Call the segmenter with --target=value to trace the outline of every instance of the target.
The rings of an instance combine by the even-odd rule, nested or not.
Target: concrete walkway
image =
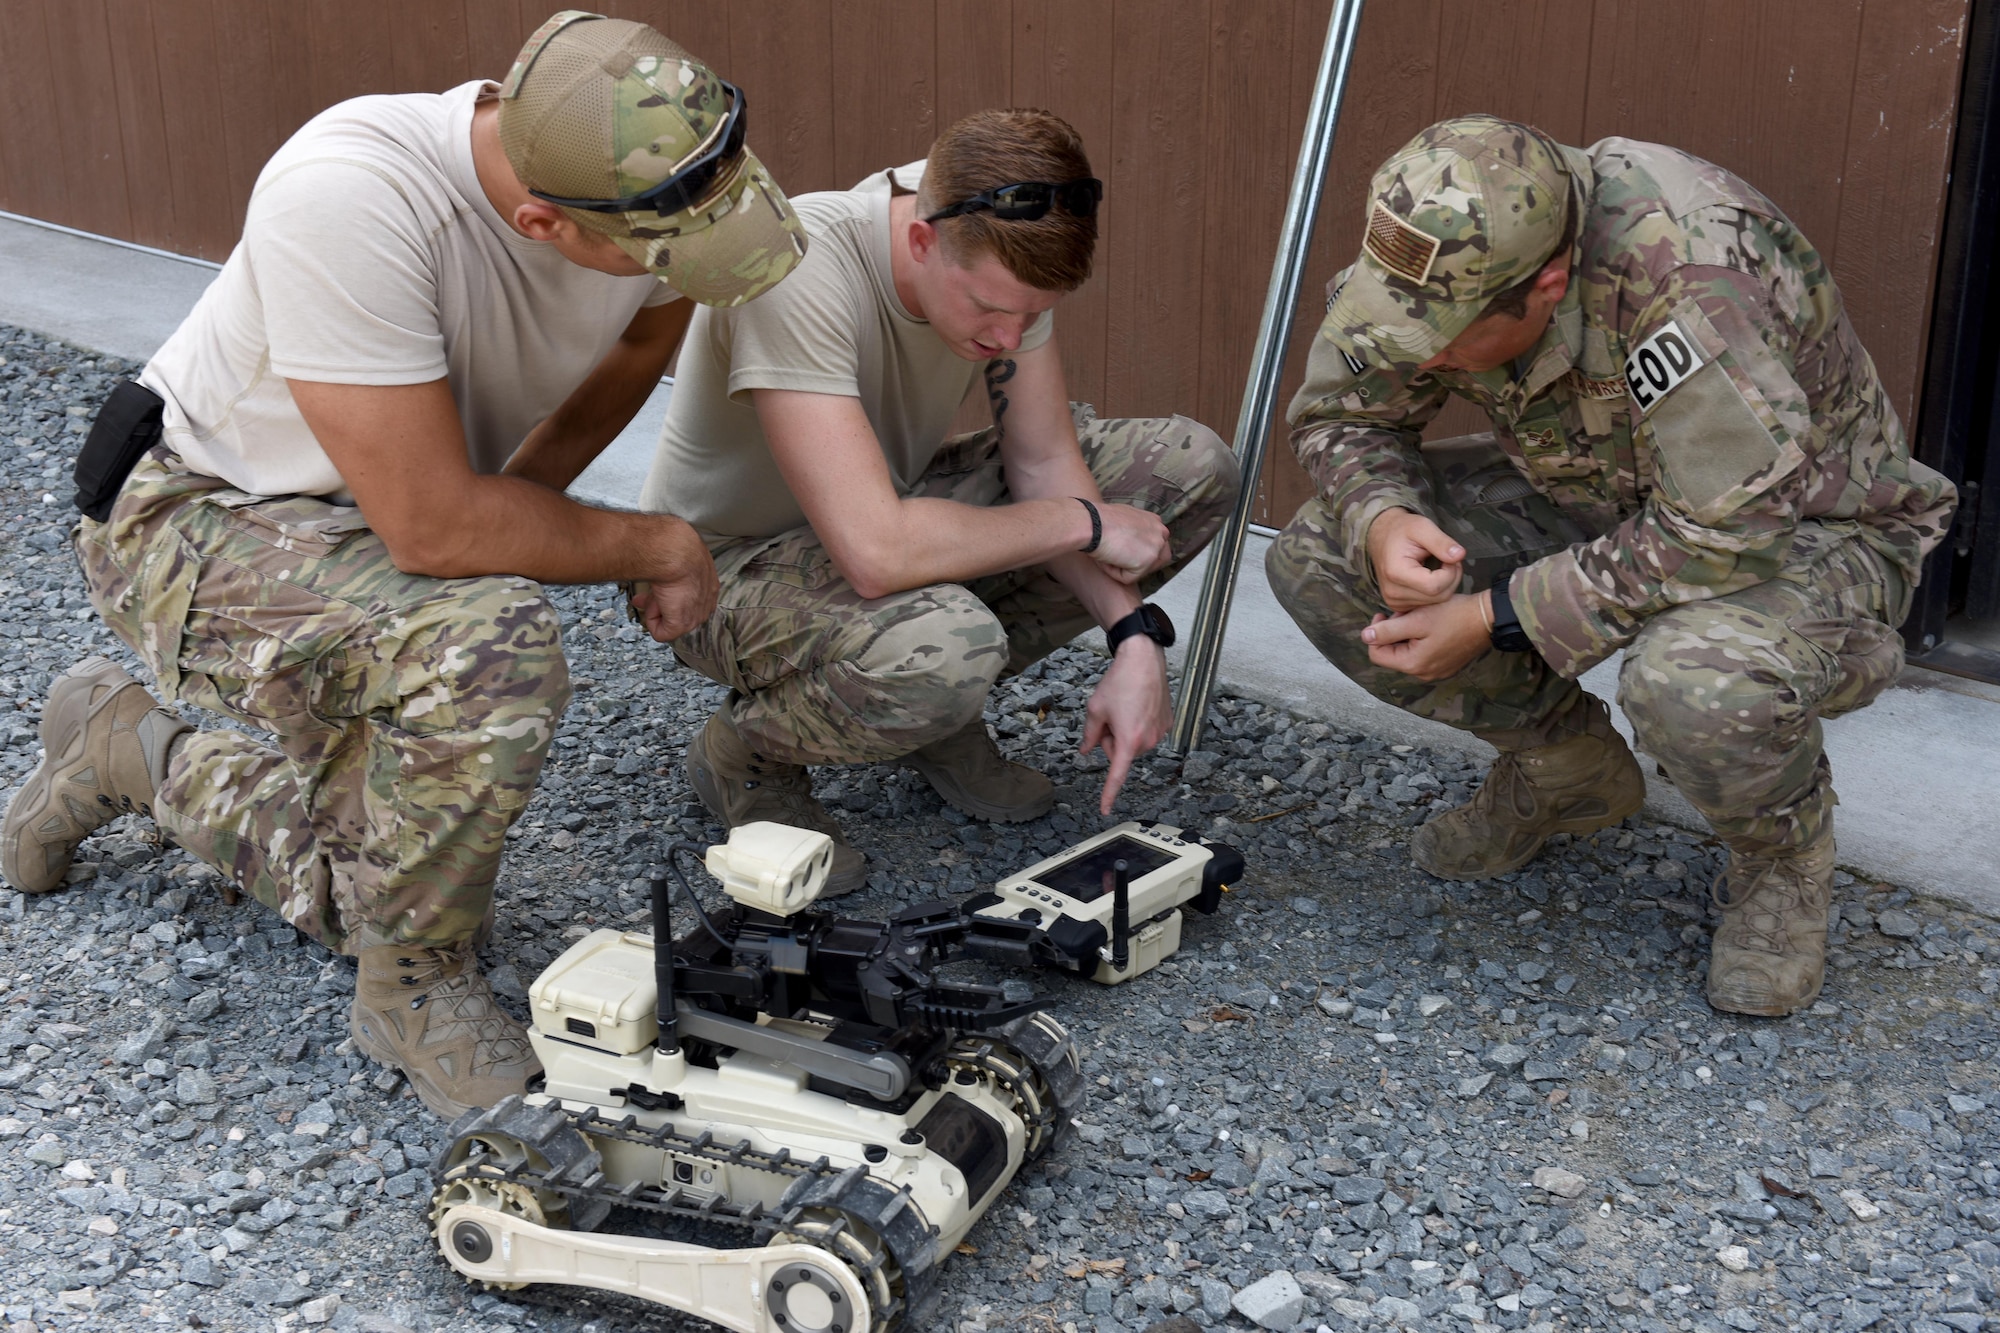
[[[1826,744],[1842,799],[1837,824],[1842,865],[2000,914],[2000,689],[1911,667],[1871,708],[1825,723]],[[1234,692],[1397,741],[1490,756],[1491,748],[1463,732],[1404,713],[1371,697],[1326,663],[1277,604],[1262,573],[1267,538],[1253,535],[1247,544],[1219,670],[1221,683]],[[1705,828],[1705,822],[1650,762],[1648,813],[1670,824]],[[1179,625],[1192,623],[1201,580],[1198,566],[1174,581],[1159,599]],[[1584,675],[1585,688],[1615,702],[1619,661],[1616,657]],[[1613,702],[1614,719],[1629,739],[1631,728]]]
[[[1826,725],[1827,745],[1843,800],[1838,818],[1841,862],[1853,869],[2000,914],[2000,689],[1912,667],[1874,707]],[[214,275],[214,266],[45,227],[0,214],[0,320],[135,359],[147,358],[172,331]],[[1323,660],[1273,600],[1261,569],[1267,538],[1252,536],[1246,549],[1220,670],[1223,687],[1353,730],[1439,748],[1490,754],[1484,744],[1446,726],[1411,717],[1366,695]],[[664,383],[639,416],[571,490],[580,498],[626,508],[635,503],[672,386]],[[1650,778],[1649,813],[1665,822],[1698,827],[1702,820],[1657,772]],[[1165,588],[1159,599],[1182,627],[1192,622],[1200,583],[1200,563]],[[1616,698],[1616,658],[1585,675],[1585,686],[1606,699]]]
[[[0,213],[0,321],[134,360],[145,361],[171,333],[213,279],[219,266],[143,247],[114,242]]]

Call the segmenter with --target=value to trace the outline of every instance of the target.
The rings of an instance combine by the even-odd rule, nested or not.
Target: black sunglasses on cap
[[[662,217],[694,207],[707,197],[716,180],[734,166],[744,148],[747,101],[743,91],[726,80],[717,80],[731,96],[731,107],[718,131],[667,179],[637,195],[613,200],[565,198],[530,188],[530,195],[560,206],[599,213],[624,213],[651,209]]]
[[[945,208],[923,219],[930,223],[989,209],[996,218],[1006,220],[1039,220],[1056,205],[1078,218],[1093,218],[1103,195],[1103,184],[1096,178],[1083,178],[1063,183],[1023,182],[994,187]]]

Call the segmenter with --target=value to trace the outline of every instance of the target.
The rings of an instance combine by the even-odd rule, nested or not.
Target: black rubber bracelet
[[[1100,546],[1103,534],[1101,515],[1096,505],[1083,497],[1073,497],[1084,506],[1089,515],[1091,524],[1091,538],[1088,544],[1080,552],[1086,554],[1094,553]]]

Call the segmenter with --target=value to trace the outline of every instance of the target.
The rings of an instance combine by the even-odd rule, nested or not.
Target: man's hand
[[[1373,520],[1367,536],[1368,552],[1384,602],[1394,612],[1404,612],[1441,603],[1454,595],[1461,578],[1465,549],[1428,518],[1403,509],[1387,509]]]
[[[718,576],[708,549],[690,526],[677,520],[677,528],[668,528],[668,535],[675,548],[671,555],[673,573],[665,580],[634,582],[631,603],[653,640],[664,643],[677,639],[712,616],[720,594]]]
[[[1452,677],[1491,646],[1485,604],[1488,594],[1483,593],[1452,596],[1449,600],[1391,616],[1378,615],[1361,633],[1373,664],[1430,682]]]
[[[1102,501],[1096,505],[1102,525],[1102,536],[1099,546],[1089,557],[1120,583],[1130,585],[1168,563],[1172,556],[1167,525],[1156,514],[1133,506]]]
[[[1109,817],[1134,760],[1157,745],[1172,723],[1163,649],[1149,637],[1135,635],[1121,643],[1110,667],[1103,674],[1087,705],[1085,731],[1078,749],[1081,756],[1102,745],[1109,761],[1099,811]]]

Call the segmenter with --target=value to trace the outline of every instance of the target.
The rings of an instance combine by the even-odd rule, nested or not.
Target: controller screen
[[[1129,882],[1136,882],[1147,874],[1178,859],[1172,851],[1122,835],[1037,875],[1035,881],[1050,890],[1080,902],[1092,901],[1106,895],[1104,879],[1116,860],[1127,861]]]

